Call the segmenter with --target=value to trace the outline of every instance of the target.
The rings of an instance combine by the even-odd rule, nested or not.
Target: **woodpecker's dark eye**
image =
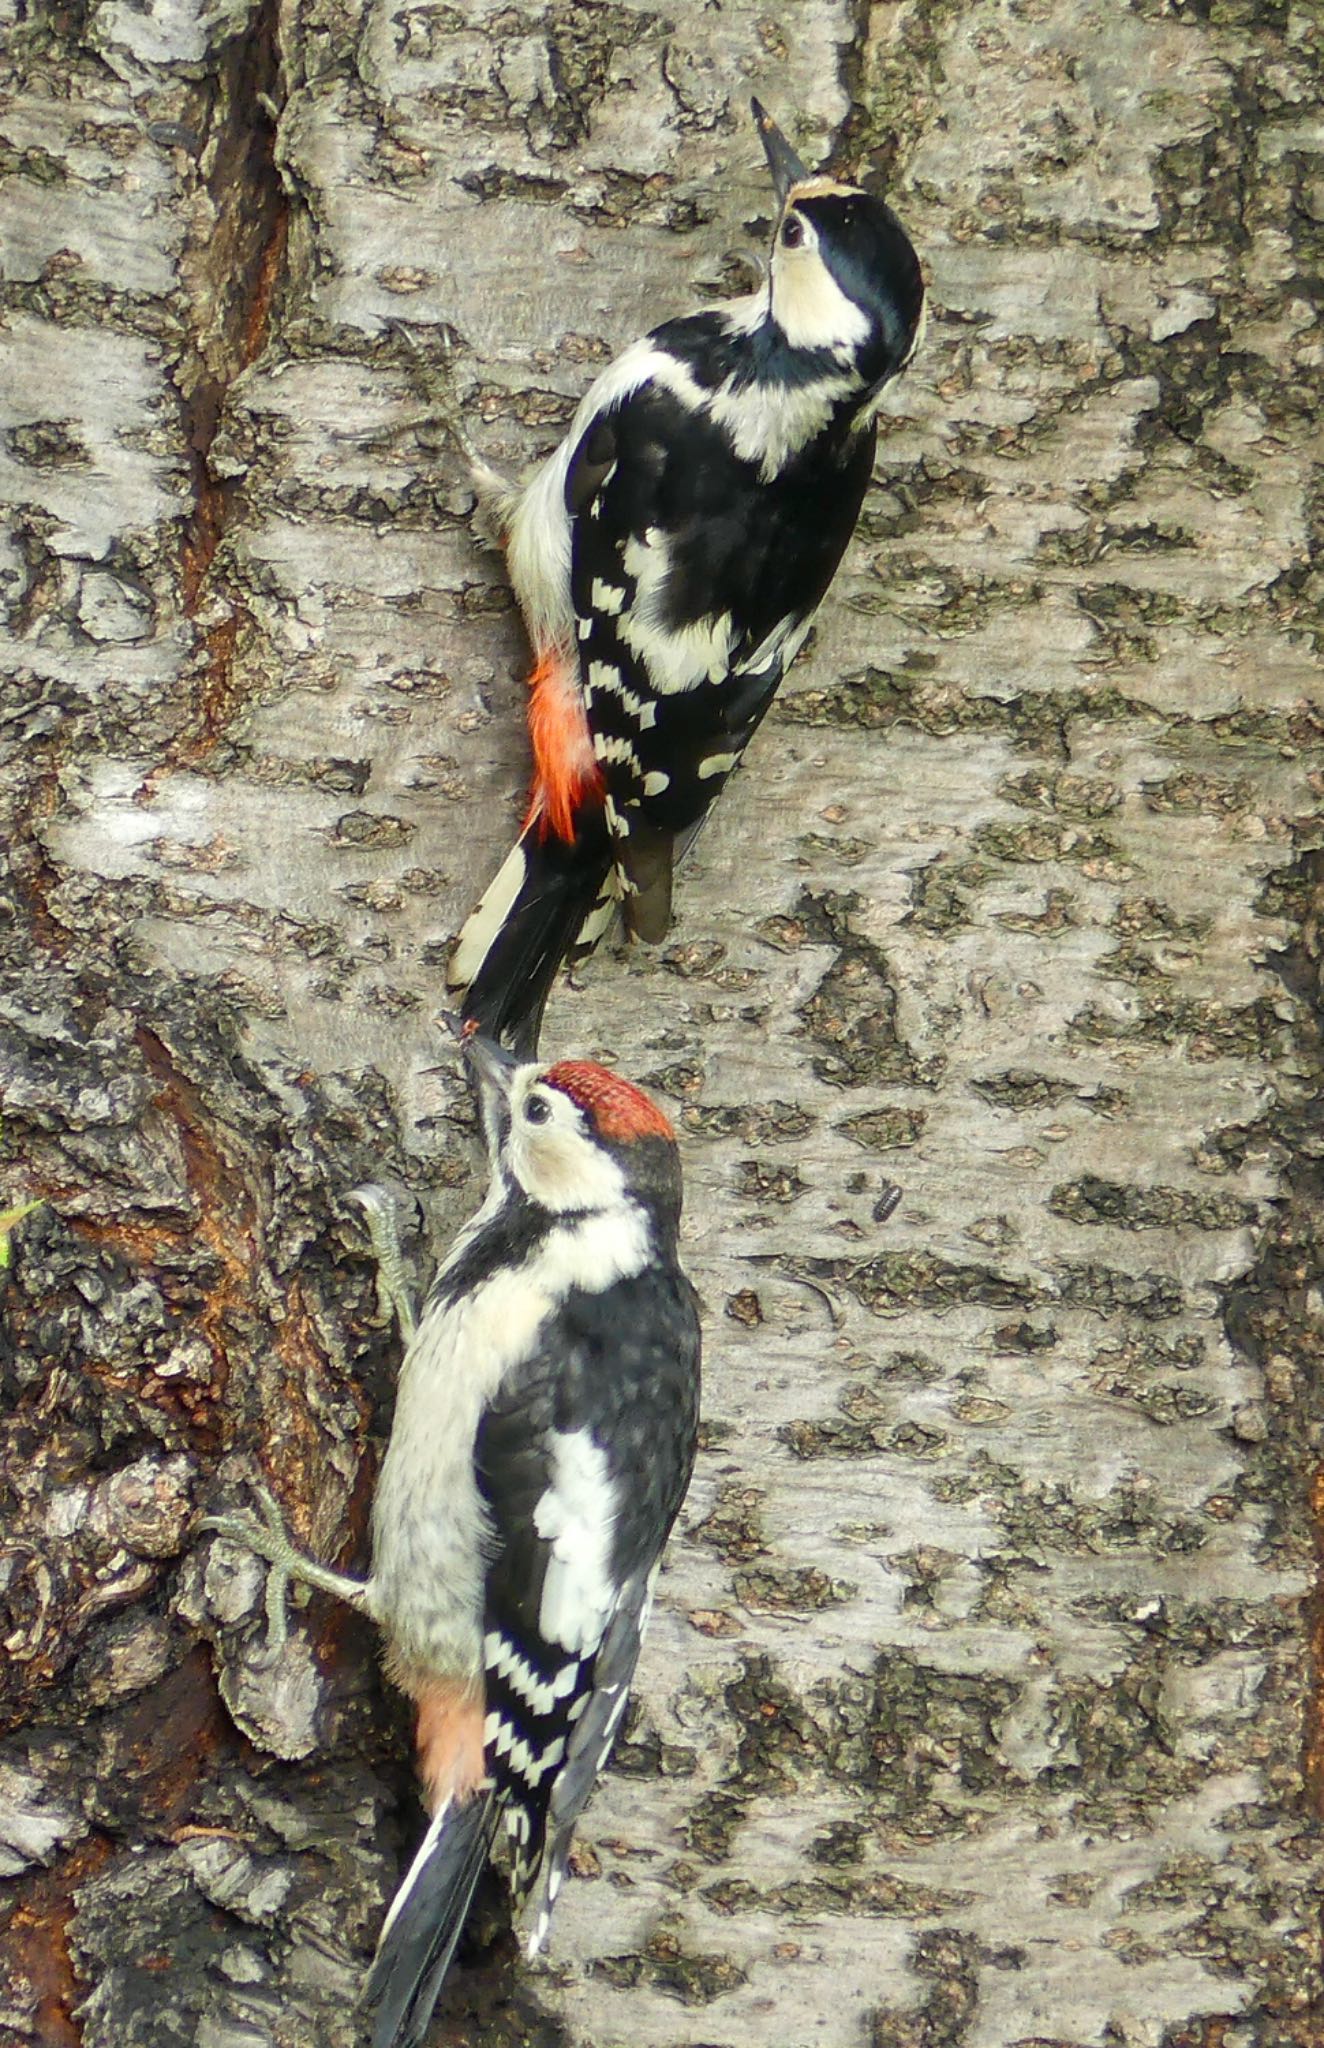
[[[785,221],[782,227],[780,239],[784,247],[797,248],[803,244],[805,237],[803,222],[793,213]]]
[[[524,1116],[526,1121],[533,1124],[543,1124],[551,1117],[551,1105],[545,1098],[530,1096],[525,1105]]]

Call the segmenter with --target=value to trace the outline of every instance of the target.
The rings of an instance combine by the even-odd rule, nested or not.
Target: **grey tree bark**
[[[498,563],[470,543],[465,482],[437,421],[444,335],[483,452],[515,466],[551,446],[597,365],[656,319],[753,279],[770,206],[744,99],[753,86],[805,147],[880,170],[926,261],[934,309],[922,358],[890,399],[874,492],[816,637],[682,879],[675,939],[658,955],[603,954],[553,1000],[546,1045],[616,1059],[674,1110],[686,1150],[689,1264],[707,1305],[706,1435],[624,1741],[590,1812],[545,1969],[519,1967],[492,1908],[438,2017],[438,2041],[743,2048],[1273,2048],[1319,2041],[1317,1753],[1308,1646],[1320,1340],[1318,478],[1319,20],[1276,0],[1044,0],[653,8],[580,0],[529,10],[413,0],[2,0],[4,804],[3,1169],[4,1265],[0,2041],[64,2048],[340,2048],[356,2039],[352,1993],[413,1828],[406,1720],[377,1677],[370,1630],[316,1598],[278,1661],[265,1659],[261,1574],[192,1526],[262,1471],[320,1556],[358,1560],[397,1354],[347,1190],[387,1174],[418,1203],[420,1265],[475,1199],[476,1147],[463,1089],[434,1021],[450,938],[514,830],[523,778],[521,643]]]

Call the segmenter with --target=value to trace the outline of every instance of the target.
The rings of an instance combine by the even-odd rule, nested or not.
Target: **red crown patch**
[[[567,1060],[556,1063],[545,1074],[546,1083],[559,1089],[592,1117],[601,1135],[610,1142],[630,1142],[647,1137],[659,1137],[675,1142],[673,1126],[647,1094],[626,1079],[592,1062]]]

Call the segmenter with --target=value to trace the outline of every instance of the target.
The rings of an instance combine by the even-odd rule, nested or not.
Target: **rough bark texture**
[[[1307,294],[1319,260],[1318,19],[1273,0],[1045,0],[649,8],[590,0],[527,9],[405,0],[7,0],[0,127],[5,658],[0,795],[8,857],[0,1204],[41,1203],[14,1225],[5,1281],[0,1849],[7,1885],[0,2042],[101,2048],[346,2048],[354,1986],[414,1824],[404,1716],[377,1679],[371,1632],[315,1599],[277,1663],[264,1659],[261,1573],[191,1527],[261,1469],[320,1555],[358,1560],[396,1356],[347,1189],[386,1174],[417,1196],[426,1250],[473,1203],[476,1150],[464,1093],[434,1021],[448,941],[513,831],[525,769],[520,641],[498,564],[470,544],[465,483],[435,418],[443,332],[483,452],[517,466],[551,445],[595,367],[651,321],[753,278],[770,204],[744,102],[752,85],[805,145],[883,170],[933,282],[929,341],[889,408],[875,491],[817,636],[683,877],[675,939],[660,955],[602,955],[550,1009],[548,1047],[609,1055],[671,1103],[686,1145],[689,1264],[707,1305],[706,1449],[668,1569],[628,1736],[590,1814],[545,1971],[518,1968],[490,1913],[442,2011],[437,2040],[585,2048],[786,2042],[790,2048],[1280,2048],[1321,2038],[1307,1592],[1320,1340],[1317,858],[1312,856],[1319,345]]]

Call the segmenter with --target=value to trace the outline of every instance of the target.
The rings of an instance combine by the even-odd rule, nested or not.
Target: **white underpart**
[[[619,1170],[599,1149],[549,1125],[528,1129],[527,1137],[549,1141],[539,1172],[549,1189],[570,1175],[577,1202],[591,1199],[582,1152],[598,1153],[597,1196],[618,1206],[571,1218],[553,1228],[522,1264],[496,1273],[453,1304],[440,1303],[425,1312],[401,1368],[393,1430],[374,1500],[370,1608],[400,1661],[409,1671],[468,1680],[483,1669],[482,1621],[488,1518],[475,1478],[473,1455],[479,1420],[509,1372],[530,1354],[542,1325],[574,1288],[595,1293],[642,1269],[651,1251],[646,1218],[623,1198]],[[475,1226],[471,1225],[454,1247],[443,1272],[458,1258]]]
[[[534,1509],[535,1531],[553,1546],[543,1585],[538,1627],[545,1639],[577,1654],[589,1653],[600,1643],[620,1596],[609,1568],[618,1504],[605,1453],[586,1429],[553,1435],[552,1482]]]

